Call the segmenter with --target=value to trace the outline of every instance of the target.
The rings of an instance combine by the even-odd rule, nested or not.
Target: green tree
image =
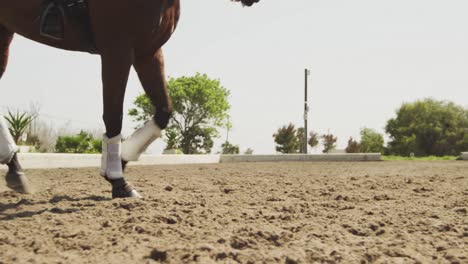
[[[16,144],[19,144],[23,135],[34,119],[35,118],[34,116],[27,113],[21,113],[17,110],[15,114],[10,111],[9,110],[6,117],[5,115],[5,118],[9,124],[9,130]]]
[[[196,74],[196,76],[175,78],[170,78],[168,82],[169,93],[173,103],[174,113],[168,128],[172,129],[180,135],[180,147],[185,154],[210,153],[213,146],[213,138],[220,136],[216,128],[225,127],[229,124],[229,115],[230,105],[228,101],[229,91],[221,85],[220,81],[211,79],[206,74]],[[129,115],[133,117],[135,121],[144,121],[150,119],[155,111],[149,99],[146,95],[139,95],[134,102],[135,108],[129,109]]]
[[[317,133],[313,131],[312,130],[309,134],[308,145],[312,148],[314,148],[318,146],[319,144],[319,137],[318,133]]]
[[[407,156],[412,152],[417,156],[426,156],[433,155],[437,156],[452,155],[458,155],[460,152],[468,149],[468,134],[465,130],[468,126],[468,109],[458,106],[451,102],[434,100],[435,99],[425,99],[410,103],[404,103],[396,112],[396,117],[389,120],[386,126],[386,131],[390,137],[388,148],[389,153],[398,155]]]
[[[357,141],[350,137],[349,141],[348,139],[348,144],[345,150],[347,154],[348,153],[357,153],[361,152],[361,144]]]
[[[181,145],[182,151],[186,154],[205,154],[210,153],[213,147],[214,143],[213,138],[218,136],[217,130],[213,127],[208,127],[194,126],[182,133],[181,140]],[[176,125],[173,127],[177,129]]]
[[[383,135],[379,133],[372,129],[366,128],[362,128],[360,132],[361,139],[360,146],[360,151],[364,153],[383,153],[384,149],[384,140]]]
[[[131,108],[128,113],[129,116],[133,117],[133,121],[140,122],[138,123],[142,124],[148,120],[150,120],[155,113],[155,109],[150,100],[145,94],[141,94],[141,95],[135,98],[134,102],[135,108]]]
[[[323,141],[324,148],[323,153],[328,153],[336,148],[337,137],[336,137],[332,134],[324,134],[326,135],[322,135],[322,137],[321,137]]]
[[[55,149],[57,153],[102,153],[102,139],[96,139],[90,134],[82,130],[79,134],[71,136],[62,136],[58,137],[56,144]]]
[[[238,145],[234,145],[232,144],[228,141],[226,141],[226,142],[222,144],[222,154],[238,154],[240,153]]]
[[[277,145],[276,146],[276,151],[283,153],[295,153],[299,152],[300,147],[299,145],[299,141],[297,135],[297,131],[295,127],[291,122],[288,126],[284,126],[278,129],[278,130],[274,135],[273,133],[274,140]]]

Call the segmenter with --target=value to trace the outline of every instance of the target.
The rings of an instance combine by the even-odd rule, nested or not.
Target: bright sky
[[[310,107],[309,128],[322,133],[329,131],[339,137],[339,147],[344,148],[349,137],[357,137],[361,127],[368,127],[383,132],[387,120],[395,115],[395,110],[403,103],[426,97],[448,100],[468,107],[468,0],[395,0],[391,1],[373,0],[296,0],[292,1],[262,0],[252,8],[242,8],[240,4],[224,0],[182,0],[182,16],[177,31],[165,47],[167,74],[175,78],[200,72],[221,80],[222,84],[231,91],[233,129],[230,134],[230,142],[240,145],[241,149],[252,148],[256,154],[275,152],[272,134],[281,126],[292,122],[301,127],[303,122],[304,67],[311,70],[309,97]],[[101,111],[102,107],[99,57],[80,53],[68,52],[46,47],[17,36],[12,46],[9,69],[0,83],[0,105],[27,109],[30,102],[39,102],[43,118],[59,126],[75,129],[102,130]],[[143,91],[133,72],[128,86],[125,107],[129,109],[134,98]],[[127,116],[124,121],[124,135],[131,133],[133,125]],[[163,144],[160,139],[152,148],[153,152],[160,153]],[[216,144],[215,153],[226,136],[224,131],[223,136]]]

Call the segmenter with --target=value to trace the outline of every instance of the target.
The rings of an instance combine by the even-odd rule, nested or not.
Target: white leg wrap
[[[121,135],[119,135],[109,139],[105,134],[103,137],[102,149],[101,172],[100,171],[101,176],[106,177],[109,179],[116,179],[123,178],[123,173],[121,161]]]
[[[9,163],[18,149],[14,141],[14,140],[9,131],[7,123],[3,116],[0,116],[0,164],[5,164]]]
[[[123,142],[122,147],[122,157],[124,161],[137,161],[141,155],[147,148],[150,144],[160,137],[161,133],[161,129],[155,123],[153,120],[150,120],[145,123],[145,125],[137,130],[127,139]]]

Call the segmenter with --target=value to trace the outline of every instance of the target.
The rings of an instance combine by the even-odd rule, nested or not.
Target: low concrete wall
[[[18,156],[23,167],[28,169],[37,168],[68,168],[91,167],[101,167],[101,154],[47,154],[25,153],[19,153]],[[142,155],[138,162],[131,162],[130,165],[157,165],[168,164],[166,165],[175,164],[201,164],[220,163],[220,155]]]
[[[130,164],[137,165],[160,165],[167,164],[165,165],[178,164],[211,164],[220,162],[220,155],[142,155],[138,162],[133,162]]]
[[[462,160],[468,160],[468,152],[464,152],[460,154],[462,155],[460,156]]]
[[[269,162],[292,161],[381,161],[382,159],[380,153],[355,153],[351,154],[289,154],[265,155],[221,155],[221,163],[246,162]]]
[[[371,153],[361,154],[318,154],[306,155],[302,154],[276,155],[142,155],[139,162],[131,162],[130,165],[161,165],[184,164],[209,164],[224,163],[247,162],[268,162],[291,161],[381,161],[381,155],[377,153]],[[18,153],[19,159],[23,167],[27,169],[44,168],[68,168],[91,167],[100,167],[101,163],[101,154],[49,154],[27,153]]]
[[[29,169],[42,168],[68,168],[91,167],[100,167],[101,158],[101,154],[50,154],[22,153],[18,153],[18,157],[23,168]]]

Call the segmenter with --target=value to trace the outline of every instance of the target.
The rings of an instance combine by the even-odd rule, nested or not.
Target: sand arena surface
[[[80,169],[28,170],[28,176],[38,192],[33,195],[23,195],[7,191],[4,183],[0,184],[0,263],[250,263],[468,263],[468,162],[429,162],[297,163],[267,163],[130,167],[127,176],[145,198],[140,200],[111,200],[110,185],[98,176],[97,168]]]

